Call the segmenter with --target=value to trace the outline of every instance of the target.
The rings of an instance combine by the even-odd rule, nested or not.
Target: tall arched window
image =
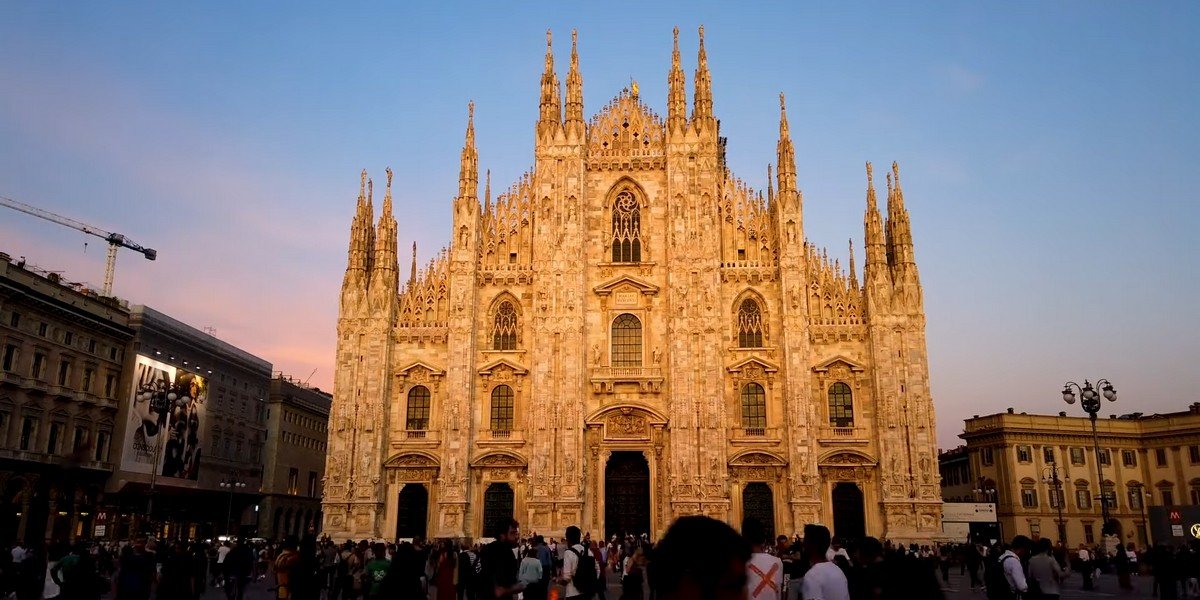
[[[409,390],[406,411],[406,430],[413,431],[421,431],[428,430],[430,410],[430,401],[431,395],[429,389],[424,386],[416,386]]]
[[[766,425],[766,402],[764,389],[758,383],[748,383],[741,389],[741,402],[742,426],[747,429],[764,429]]]
[[[854,419],[852,393],[850,388],[846,383],[838,382],[831,386],[828,393],[829,401],[829,417],[830,425],[834,427],[854,427]]]
[[[515,350],[517,345],[518,317],[516,310],[511,301],[505,300],[499,304],[496,310],[493,323],[492,337],[493,341],[493,350]]]
[[[762,317],[759,305],[755,300],[748,298],[741,303],[738,312],[737,324],[738,332],[738,347],[743,348],[759,348],[763,346]]]
[[[611,365],[615,367],[624,366],[642,366],[642,328],[640,320],[632,314],[625,313],[619,316],[614,320],[611,330]]]
[[[641,262],[640,221],[640,208],[636,199],[630,191],[623,191],[618,194],[613,206],[612,215],[612,262],[620,263]]]
[[[492,390],[491,399],[491,408],[490,429],[495,432],[508,432],[512,430],[513,426],[514,402],[512,388],[507,385],[500,385]]]

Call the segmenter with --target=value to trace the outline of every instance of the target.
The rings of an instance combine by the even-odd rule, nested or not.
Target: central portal
[[[648,463],[643,453],[634,451],[613,452],[607,463],[605,470],[605,537],[629,534],[638,535],[650,533],[650,472]]]

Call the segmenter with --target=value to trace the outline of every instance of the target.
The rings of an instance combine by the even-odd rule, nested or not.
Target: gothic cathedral
[[[334,538],[490,537],[495,526],[515,517],[524,531],[557,536],[571,523],[596,536],[627,532],[657,538],[680,515],[703,513],[738,526],[744,517],[759,517],[774,534],[798,532],[806,523],[826,523],[840,536],[921,540],[941,534],[934,414],[929,387],[923,303],[908,215],[896,164],[887,175],[886,220],[880,213],[868,163],[862,283],[851,250],[848,270],[805,241],[793,146],[782,96],[776,169],[764,194],[737,178],[726,166],[701,28],[690,115],[676,29],[665,122],[641,100],[635,83],[586,121],[574,34],[564,104],[548,38],[532,169],[493,199],[489,180],[481,202],[472,108],[468,117],[449,246],[421,271],[414,265],[400,289],[396,224],[392,211],[390,170],[380,218],[375,222],[371,184],[363,173],[340,303],[334,401],[323,503],[324,530]]]

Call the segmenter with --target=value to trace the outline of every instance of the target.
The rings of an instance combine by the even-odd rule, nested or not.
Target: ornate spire
[[[712,119],[713,115],[712,111],[713,107],[712,99],[711,78],[708,67],[707,58],[704,42],[704,28],[699,26],[699,35],[698,63],[695,76],[695,88],[692,121],[707,123]]]
[[[773,178],[772,165],[768,162],[767,169],[767,197],[769,202],[774,202],[774,185]]]
[[[567,78],[566,124],[580,126],[584,125],[583,104],[582,77],[579,68],[579,61],[577,45],[577,31],[572,30],[572,44],[569,70]]]
[[[897,163],[893,161],[891,173],[889,173],[889,194],[888,199],[887,238],[889,262],[895,265],[899,263],[911,264],[915,262],[909,215],[905,207]]]
[[[488,168],[485,172],[485,204],[490,205],[491,201],[490,171]]]
[[[866,208],[864,216],[864,229],[866,252],[865,278],[868,286],[877,281],[880,276],[887,277],[887,266],[886,248],[883,230],[882,219],[877,204],[876,192],[873,183],[873,171],[871,162],[866,162],[867,181]]]
[[[850,284],[853,291],[859,291],[857,268],[855,259],[853,238],[849,239],[849,270]]]
[[[779,132],[777,147],[778,189],[785,208],[792,208],[787,204],[793,199],[791,195],[795,195],[794,199],[798,201],[798,191],[796,181],[795,151],[790,136],[789,128],[786,111],[786,106],[784,94],[780,93],[780,104],[781,110]]]
[[[459,190],[458,197],[463,200],[472,199],[477,199],[477,193],[478,179],[477,175],[478,157],[475,145],[475,133],[473,124],[474,104],[472,100],[468,105],[468,121],[463,149],[461,154],[460,165]]]
[[[385,169],[386,175],[386,183],[384,204],[382,210],[382,214],[385,215],[390,216],[392,212],[392,187],[393,173],[389,166]]]
[[[561,100],[559,83],[554,68],[551,32],[548,28],[546,36],[547,45],[544,71],[541,81],[540,114],[538,128],[540,133],[561,123]]]
[[[414,239],[412,246],[412,252],[410,274],[408,285],[411,289],[416,284],[417,272],[417,243]]]
[[[671,67],[668,78],[668,118],[667,123],[670,130],[682,129],[687,120],[687,114],[685,84],[685,77],[681,65],[679,45],[679,28],[675,27],[673,31],[674,38]]]

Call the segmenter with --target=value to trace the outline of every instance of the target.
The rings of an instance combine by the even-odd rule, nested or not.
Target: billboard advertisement
[[[126,433],[121,455],[121,468],[127,471],[193,481],[197,480],[202,452],[201,444],[208,388],[206,380],[200,376],[154,360],[141,354],[136,356],[134,379],[127,408]]]

